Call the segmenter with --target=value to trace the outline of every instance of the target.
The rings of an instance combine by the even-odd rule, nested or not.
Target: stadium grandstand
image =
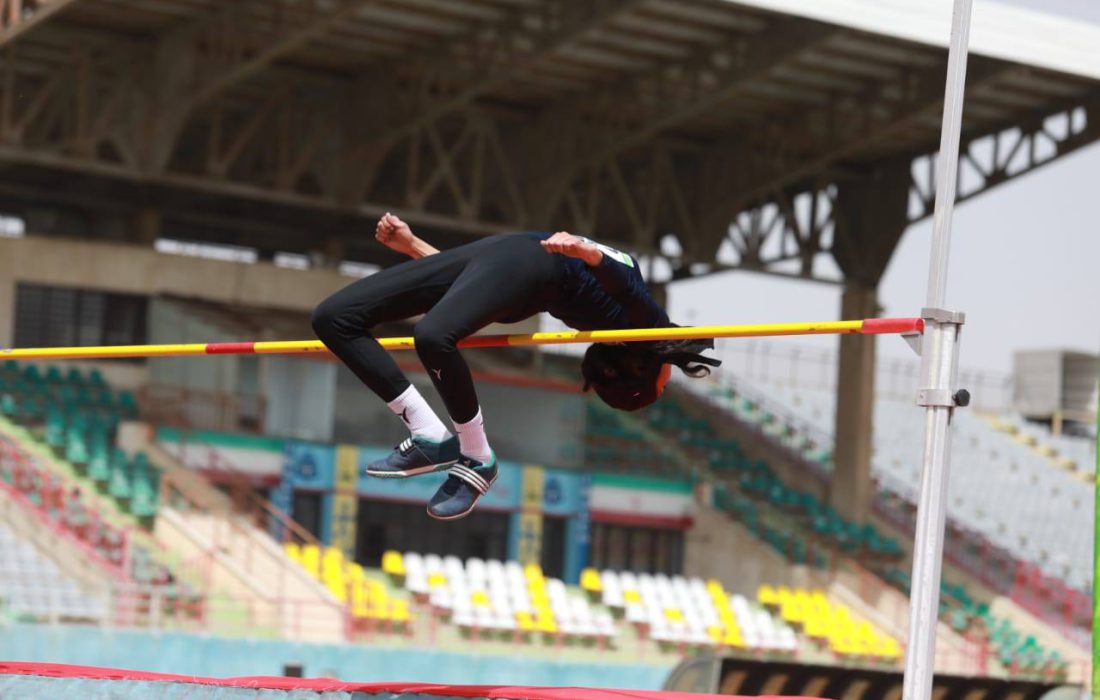
[[[907,648],[924,437],[919,361],[877,357],[875,335],[845,334],[832,352],[784,338],[717,340],[721,368],[705,380],[674,379],[658,402],[637,412],[614,411],[580,386],[580,354],[551,346],[465,349],[501,468],[498,479],[469,518],[437,523],[423,511],[444,474],[401,480],[369,478],[364,469],[409,435],[389,409],[328,353],[62,360],[0,359],[0,659],[0,697],[254,697],[258,687],[277,697],[517,697],[499,686],[548,686],[523,698],[612,697],[562,686],[680,692],[858,699],[900,698]],[[905,230],[933,215],[951,2],[935,0],[0,0],[0,349],[311,340],[310,311],[331,293],[398,260],[372,237],[377,217],[394,211],[440,249],[514,231],[577,231],[632,253],[658,297],[676,296],[676,283],[736,269],[839,287],[842,320],[878,317],[878,286]],[[1054,351],[1019,357],[1012,375],[982,370],[982,359],[964,356],[959,382],[975,399],[954,413],[951,463],[934,661],[937,698],[1068,697],[1089,686],[1093,612],[1098,356]],[[1100,140],[1100,26],[977,0],[966,87],[958,200],[966,202]],[[440,416],[445,409],[415,355],[396,359]],[[545,314],[482,332],[520,334],[561,328]],[[381,325],[379,336],[412,336],[414,320]]]

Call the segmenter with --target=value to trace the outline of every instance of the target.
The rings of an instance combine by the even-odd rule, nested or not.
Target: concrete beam
[[[840,338],[834,455],[834,469],[830,486],[829,503],[844,519],[861,524],[867,522],[874,494],[871,476],[871,460],[873,449],[874,386],[876,345],[874,335],[847,335]],[[875,289],[857,282],[850,282],[844,287],[839,318],[871,318],[880,314]]]
[[[840,312],[842,318],[872,318],[879,315],[876,288],[901,236],[908,226],[909,163],[907,159],[892,164],[865,178],[839,183],[834,212],[835,224],[833,255],[846,278]],[[871,460],[873,449],[876,341],[874,335],[841,337],[839,346],[834,458],[835,467],[830,488],[830,504],[844,517],[859,523],[867,522],[872,500]]]
[[[3,0],[0,4],[0,48],[5,48],[54,17],[67,8],[81,0],[47,0],[36,3],[33,12],[29,14],[24,14],[24,10],[28,5],[21,0]]]

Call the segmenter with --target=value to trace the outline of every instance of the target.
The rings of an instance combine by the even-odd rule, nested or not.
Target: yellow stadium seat
[[[370,604],[368,612],[368,618],[383,621],[390,619],[390,611],[388,605]]]
[[[530,613],[526,611],[517,611],[515,614],[516,621],[521,631],[529,632],[536,630],[536,625],[534,619]]]
[[[706,584],[706,589],[712,598],[723,597],[728,597],[722,583],[715,579],[709,579]]]
[[[637,604],[641,604],[641,597],[639,592],[635,590],[629,590],[624,592],[623,598],[626,603]]]
[[[544,589],[536,591],[530,591],[529,596],[532,606],[537,607],[548,606],[549,602],[549,596]]]
[[[299,563],[301,558],[300,548],[298,544],[293,542],[285,542],[283,546],[285,554],[294,562]]]
[[[384,596],[388,595],[388,591],[386,587],[382,582],[372,579],[363,579],[363,585],[371,596]]]
[[[411,621],[411,614],[406,600],[396,599],[391,602],[391,617],[394,621],[403,623]]]
[[[354,618],[361,619],[366,619],[369,615],[369,609],[364,599],[360,601],[357,601],[352,604],[352,612]]]
[[[524,568],[524,573],[528,582],[535,580],[542,581],[544,577],[541,567],[536,564],[532,563],[526,565]]]
[[[809,616],[809,610],[805,600],[797,597],[790,597],[783,602],[780,606],[780,615],[785,621],[796,624],[800,624],[806,621]]]
[[[347,603],[348,595],[346,587],[335,582],[326,584],[326,587],[340,603]]]
[[[822,639],[830,636],[826,619],[821,617],[812,618],[805,623],[803,627],[803,632],[806,636],[817,639]]]
[[[403,556],[400,552],[390,550],[383,553],[382,562],[382,569],[384,573],[396,577],[402,577],[406,574]]]
[[[581,572],[580,582],[581,588],[586,591],[593,593],[597,593],[602,592],[602,583],[598,570],[591,568],[586,568]]]
[[[681,610],[677,608],[668,608],[664,610],[665,618],[671,622],[681,622],[684,620],[684,616]]]
[[[300,563],[304,569],[308,572],[315,578],[319,578],[320,574],[320,568],[321,554],[319,549],[316,545],[306,544],[301,549],[301,559]]]
[[[366,578],[366,574],[362,566],[355,562],[351,562],[347,566],[345,570],[348,579],[354,582],[364,581]]]
[[[880,639],[877,651],[878,655],[887,659],[899,659],[902,655],[902,651],[900,643],[895,638],[885,636]]]
[[[820,590],[807,591],[802,589],[787,592],[780,588],[774,596],[779,602],[781,616],[788,621],[801,624],[803,633],[809,638],[821,641],[834,653],[845,656],[874,656],[893,659],[900,657],[901,649],[897,641],[879,633],[869,621],[856,618],[846,606],[831,603],[825,593]]]
[[[777,606],[780,602],[778,591],[769,585],[765,584],[760,586],[757,593],[757,600],[761,605],[770,606]]]
[[[722,641],[724,645],[740,649],[744,649],[746,645],[740,630],[727,630],[724,635]]]
[[[548,633],[552,634],[558,632],[558,627],[555,620],[552,616],[541,616],[536,621],[536,627],[539,632]]]
[[[488,608],[490,607],[490,601],[488,595],[485,591],[476,591],[471,594],[471,602],[475,607]]]
[[[430,588],[447,586],[447,579],[445,575],[438,572],[436,572],[429,575],[428,583]]]

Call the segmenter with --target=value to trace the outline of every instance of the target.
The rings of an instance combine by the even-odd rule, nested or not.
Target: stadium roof
[[[1100,24],[1025,9],[992,0],[977,0],[972,14],[971,53],[1100,80]],[[814,19],[881,35],[946,48],[949,36],[953,0],[730,0],[738,4]]]
[[[28,222],[32,232],[148,239],[166,236],[377,262],[382,259],[363,219],[397,211],[448,245],[500,230],[558,228],[588,232],[637,252],[657,252],[671,235],[677,275],[736,267],[819,278],[815,260],[832,248],[837,190],[884,170],[901,174],[913,162],[909,221],[931,212],[930,158],[938,145],[950,10],[950,0],[237,0],[52,0],[0,24],[0,208],[13,213],[52,212]],[[978,0],[964,126],[962,198],[973,196],[1100,139],[1100,28]]]

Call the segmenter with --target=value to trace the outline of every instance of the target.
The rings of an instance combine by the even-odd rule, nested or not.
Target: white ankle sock
[[[414,386],[410,385],[404,392],[395,399],[387,403],[391,410],[402,419],[414,437],[420,437],[437,442],[441,442],[449,438],[451,434],[426,401]]]
[[[474,459],[487,465],[492,458],[492,452],[488,442],[483,423],[482,413],[480,409],[473,419],[465,423],[454,422],[455,431],[458,436],[460,445],[460,453],[464,456]]]

